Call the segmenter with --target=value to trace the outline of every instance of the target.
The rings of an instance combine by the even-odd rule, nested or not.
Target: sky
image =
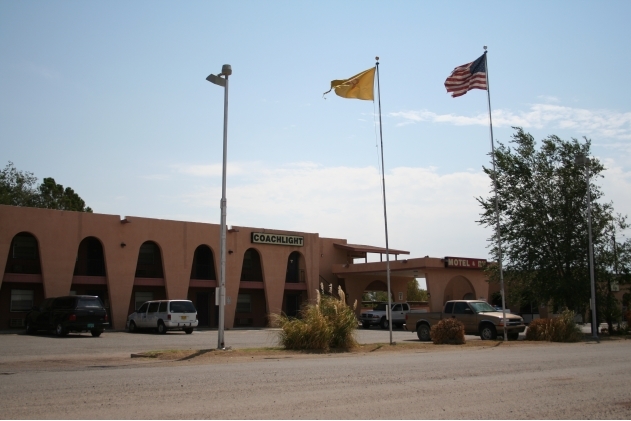
[[[273,229],[347,239],[349,243],[385,246],[377,102],[341,98],[332,93],[323,98],[333,79],[345,79],[374,66],[378,55],[389,247],[409,251],[411,256],[489,258],[489,240],[494,230],[477,224],[481,209],[475,197],[491,197],[492,185],[481,169],[491,166],[487,92],[476,90],[452,99],[443,83],[455,67],[477,59],[488,45],[488,72],[495,143],[509,144],[516,125],[541,140],[552,134],[565,139],[592,139],[592,154],[606,165],[605,177],[596,181],[618,214],[631,215],[631,63],[630,1],[433,2],[425,1],[116,1],[1,1],[0,10],[0,167],[13,162],[16,168],[73,188],[96,213],[214,223],[220,222],[224,90],[204,80],[210,73],[219,74],[223,64],[230,64],[227,169],[227,225]]]

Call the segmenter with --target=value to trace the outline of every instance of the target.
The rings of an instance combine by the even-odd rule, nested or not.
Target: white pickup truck
[[[380,303],[373,310],[366,311],[361,314],[361,321],[363,329],[368,329],[372,326],[378,325],[383,329],[389,329],[389,324],[387,312],[387,303]],[[410,307],[408,303],[392,303],[392,326],[401,327],[405,324],[406,315],[410,312]]]

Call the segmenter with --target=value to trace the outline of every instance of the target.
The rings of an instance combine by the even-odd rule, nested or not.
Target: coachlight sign
[[[273,234],[252,232],[251,237],[251,243],[264,244],[280,245],[293,246],[297,246],[302,247],[304,244],[304,237],[300,236],[296,236],[279,234]]]

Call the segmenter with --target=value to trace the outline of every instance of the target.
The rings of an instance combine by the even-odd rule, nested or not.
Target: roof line
[[[355,252],[361,252],[372,253],[387,254],[398,255],[402,254],[409,255],[410,253],[409,251],[393,249],[390,248],[388,249],[382,247],[368,246],[366,245],[348,244],[333,243],[333,247],[340,249]]]

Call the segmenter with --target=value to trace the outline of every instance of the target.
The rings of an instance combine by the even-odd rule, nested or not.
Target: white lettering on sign
[[[485,267],[488,262],[484,259],[459,258],[455,257],[447,257],[444,259],[446,267],[463,268],[470,269],[481,269]]]
[[[265,244],[285,245],[292,246],[297,246],[302,247],[304,244],[304,237],[279,234],[274,234],[258,233],[254,232],[256,233],[252,233],[251,239],[252,243]]]

